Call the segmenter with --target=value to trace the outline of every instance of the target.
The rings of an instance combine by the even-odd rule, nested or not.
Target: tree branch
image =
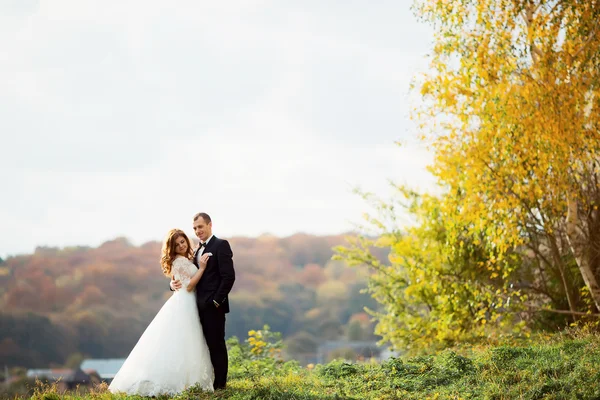
[[[575,59],[591,42],[594,36],[596,36],[598,27],[600,22],[597,18],[592,29],[585,41],[577,51],[574,55],[571,56],[571,59]]]
[[[546,309],[544,308],[533,306],[527,306],[530,308],[531,312],[539,312],[544,311],[552,313],[562,314],[567,315],[588,316],[596,317],[600,317],[600,313],[591,313],[575,311],[563,310]]]

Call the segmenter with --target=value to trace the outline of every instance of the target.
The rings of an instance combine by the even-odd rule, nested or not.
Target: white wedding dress
[[[162,394],[177,394],[198,383],[203,390],[213,391],[214,374],[209,352],[199,319],[195,296],[195,291],[187,292],[185,288],[197,270],[193,263],[182,256],[173,261],[172,272],[183,284],[183,288],[173,293],[146,329],[109,386],[109,390],[114,393],[122,392],[144,396],[154,396]]]

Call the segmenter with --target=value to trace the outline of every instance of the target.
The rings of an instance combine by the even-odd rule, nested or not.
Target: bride
[[[164,274],[183,283],[183,288],[175,292],[163,306],[144,332],[109,386],[109,390],[114,393],[122,392],[144,396],[154,396],[162,394],[175,394],[197,384],[204,390],[212,392],[214,375],[209,352],[199,319],[194,290],[204,271],[211,252],[201,255],[198,269],[190,260],[193,254],[191,243],[185,233],[178,229],[172,229],[168,233],[162,248],[161,266]]]

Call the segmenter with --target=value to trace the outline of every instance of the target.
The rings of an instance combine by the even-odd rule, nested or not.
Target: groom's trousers
[[[228,368],[228,357],[225,339],[225,314],[222,310],[218,309],[213,306],[209,306],[199,311],[200,318],[204,334],[210,353],[211,361],[214,369],[215,379],[213,385],[215,389],[223,389],[226,387]]]

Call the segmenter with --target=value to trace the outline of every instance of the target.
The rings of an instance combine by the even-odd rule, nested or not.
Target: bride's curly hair
[[[191,243],[188,237],[182,230],[178,229],[171,229],[167,234],[162,246],[161,261],[161,268],[164,274],[169,277],[171,276],[172,265],[173,261],[177,255],[175,250],[176,244],[176,240],[181,237],[184,237],[188,247],[186,257],[190,260],[193,256],[193,252]]]

